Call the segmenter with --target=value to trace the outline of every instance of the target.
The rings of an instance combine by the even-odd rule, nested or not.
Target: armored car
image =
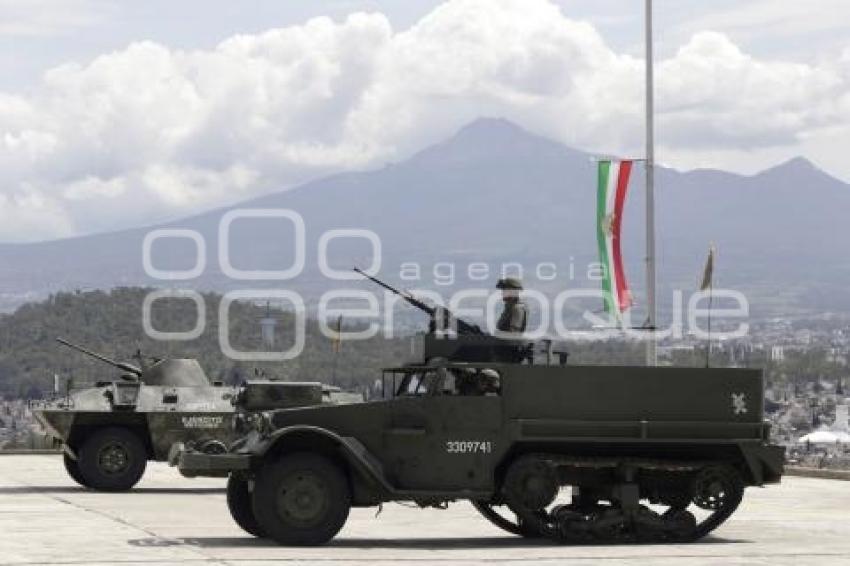
[[[233,440],[242,434],[237,425],[255,411],[274,408],[353,401],[363,397],[317,383],[251,381],[239,387],[226,386],[209,380],[196,359],[161,359],[138,367],[110,359],[61,339],[61,343],[116,367],[121,373],[113,380],[68,390],[51,400],[34,404],[33,412],[36,419],[63,449],[64,464],[69,476],[82,486],[105,491],[120,491],[132,488],[142,477],[148,460],[163,461],[176,441],[205,453],[222,453],[227,451]]]

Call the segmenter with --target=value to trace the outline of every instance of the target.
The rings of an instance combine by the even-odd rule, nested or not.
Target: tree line
[[[42,301],[26,304],[13,313],[0,315],[0,395],[13,399],[43,398],[52,391],[56,374],[62,383],[71,378],[76,386],[115,378],[119,370],[58,344],[54,339],[63,337],[113,359],[134,363],[133,355],[139,351],[146,357],[197,358],[211,380],[234,384],[258,375],[285,380],[319,381],[365,392],[380,379],[380,369],[411,361],[411,337],[386,338],[381,336],[366,340],[335,342],[321,333],[317,320],[307,319],[304,353],[289,362],[259,363],[234,361],[223,354],[219,345],[218,324],[215,316],[208,316],[203,333],[196,339],[185,341],[158,341],[147,337],[142,324],[143,301],[151,289],[126,287],[107,291],[59,292]],[[286,349],[291,342],[292,314],[260,303],[236,302],[230,306],[230,341],[234,348],[246,351],[263,350],[264,342],[260,321],[265,318],[277,319],[276,350]],[[765,352],[752,352],[741,365],[765,368],[769,383],[818,381],[837,378],[847,371],[845,367],[826,361],[824,352],[814,348],[809,351],[793,354],[782,363],[772,362]],[[608,340],[569,343],[570,364],[641,365],[644,361],[644,345],[637,341]],[[184,299],[159,299],[153,305],[151,323],[157,330],[173,332],[190,330],[195,324],[197,314],[194,302]],[[688,366],[705,365],[704,353],[697,352],[673,355],[672,364]],[[205,292],[206,313],[217,313],[222,295]],[[722,366],[727,362],[722,352],[714,352],[711,365]],[[357,329],[357,321],[343,321],[343,331]],[[422,329],[428,326],[423,316]]]

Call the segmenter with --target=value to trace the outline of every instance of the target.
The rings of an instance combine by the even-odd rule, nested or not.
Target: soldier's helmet
[[[521,279],[514,277],[509,277],[501,279],[497,282],[496,288],[498,289],[523,290]]]

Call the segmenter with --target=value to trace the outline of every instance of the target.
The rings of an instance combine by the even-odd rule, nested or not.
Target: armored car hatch
[[[193,359],[164,359],[156,361],[144,369],[140,381],[150,386],[193,387],[206,387],[212,385],[197,360]]]

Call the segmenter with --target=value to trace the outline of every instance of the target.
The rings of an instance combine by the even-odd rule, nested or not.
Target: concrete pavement
[[[413,509],[389,504],[377,518],[374,510],[353,510],[349,522],[338,538],[325,548],[284,548],[246,535],[233,523],[227,511],[222,480],[184,478],[163,464],[150,464],[144,479],[134,491],[120,494],[95,493],[78,487],[66,476],[59,456],[0,455],[0,565],[59,564],[268,564],[468,564],[602,564],[609,565],[724,564],[769,565],[850,564],[850,482],[790,477],[780,486],[748,490],[741,508],[715,535],[698,543],[685,545],[595,546],[561,546],[509,536],[480,518],[468,504],[458,503],[445,511]]]

